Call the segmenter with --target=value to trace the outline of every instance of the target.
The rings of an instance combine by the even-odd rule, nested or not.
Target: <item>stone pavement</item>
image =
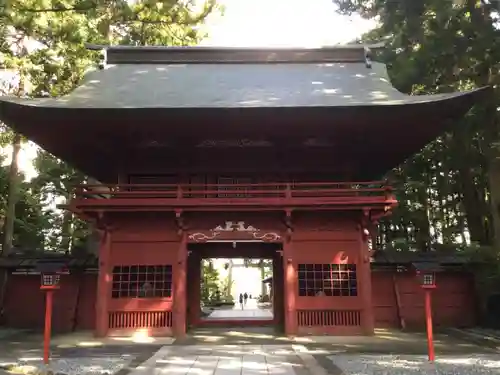
[[[296,375],[327,374],[323,372],[312,372],[313,367],[307,366],[307,361],[316,361],[311,357],[304,356],[291,345],[193,345],[191,346],[165,346],[137,368],[129,373],[129,375],[152,375],[160,373],[184,375],[265,375],[269,374]]]
[[[242,309],[240,304],[236,303],[233,309],[227,309],[215,310],[207,317],[204,319],[209,320],[215,319],[222,320],[269,320],[273,319],[273,314],[272,309],[269,308],[265,309],[259,308],[255,299],[249,299],[246,305]]]
[[[178,374],[205,375],[262,375],[271,374],[294,375],[380,375],[454,374],[475,375],[500,374],[500,356],[498,351],[441,334],[436,334],[436,346],[437,360],[435,364],[429,364],[425,357],[426,349],[425,334],[404,332],[393,330],[377,330],[376,336],[368,337],[313,336],[289,338],[275,332],[272,327],[193,328],[184,340],[156,339],[146,343],[139,343],[129,340],[94,340],[87,334],[62,335],[54,337],[51,368],[56,373],[75,375],[85,374],[146,375]],[[41,368],[41,341],[39,335],[26,335],[22,337],[0,339],[0,363],[12,363],[21,366]]]
[[[432,365],[427,361],[425,335],[421,333],[406,333],[388,330],[378,330],[376,337],[334,337],[328,336],[304,337],[292,339],[273,333],[271,328],[258,327],[239,329],[235,327],[229,328],[195,329],[183,340],[176,340],[172,345],[163,347],[152,357],[132,371],[130,375],[147,375],[160,373],[186,375],[190,374],[205,375],[262,375],[271,374],[294,375],[381,375],[454,374],[473,375],[500,374],[500,355],[489,348],[484,348],[441,334],[436,335],[437,362]]]

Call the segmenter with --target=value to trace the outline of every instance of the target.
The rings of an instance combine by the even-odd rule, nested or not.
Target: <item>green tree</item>
[[[497,111],[499,97],[496,91],[493,100],[478,106],[460,123],[455,125],[454,129],[426,147],[420,154],[412,158],[389,174],[396,188],[400,204],[393,216],[379,226],[378,245],[391,247],[426,249],[437,244],[495,244],[499,249],[500,217],[498,210],[500,199],[500,170],[497,146],[499,137]],[[388,66],[392,81],[399,90],[412,94],[427,94],[447,92],[497,84],[499,79],[500,53],[500,31],[496,26],[496,7],[483,1],[471,0],[458,1],[436,0],[413,1],[365,0],[333,0],[338,6],[341,13],[357,12],[368,18],[378,18],[380,26],[362,38],[366,41],[387,40],[387,48],[380,57]]]
[[[205,302],[209,302],[217,299],[218,295],[220,298],[220,279],[218,270],[214,268],[213,260],[209,259],[210,260],[202,260],[202,272],[201,295],[201,299]]]
[[[200,6],[195,6],[195,1],[174,0],[152,1],[134,1],[72,0],[64,1],[48,0],[14,0],[0,4],[0,50],[2,67],[14,72],[21,78],[20,83],[28,82],[29,90],[22,86],[22,93],[35,97],[64,95],[75,87],[89,67],[98,61],[98,52],[86,50],[85,43],[103,44],[162,45],[184,45],[197,43],[203,36],[197,29],[211,12],[219,10],[215,0],[209,0]],[[83,181],[83,176],[61,162],[42,152],[37,159],[37,169],[40,175],[35,182],[43,201],[71,199],[70,184]],[[85,228],[68,213],[62,217],[53,212],[47,214],[54,226],[48,239],[48,247],[68,250],[73,242],[78,239],[74,237],[75,231],[85,233]],[[11,172],[9,202],[4,223],[4,247],[6,255],[11,244],[15,207],[18,200],[17,157],[21,144],[20,135],[12,135],[14,154]]]
[[[56,249],[64,251],[70,251],[75,247],[81,246],[85,241],[88,234],[87,224],[75,217],[70,210],[64,210],[63,212],[55,207],[57,203],[68,203],[73,197],[74,187],[85,182],[86,178],[83,174],[75,170],[52,155],[40,149],[34,162],[35,169],[38,174],[32,181],[32,186],[40,195],[42,201],[46,207],[46,214],[51,225],[50,230],[46,231],[46,248],[51,249]]]

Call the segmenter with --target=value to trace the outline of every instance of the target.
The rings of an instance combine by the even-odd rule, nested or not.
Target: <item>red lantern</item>
[[[436,274],[435,272],[425,271],[418,271],[417,269],[417,275],[419,279],[421,287],[424,289],[435,289],[436,287]]]
[[[42,273],[41,276],[41,284],[40,289],[43,290],[47,290],[45,291],[59,289],[60,277],[60,275],[56,273]]]
[[[433,338],[432,309],[431,293],[436,287],[436,273],[439,269],[441,265],[431,262],[420,262],[412,264],[416,270],[416,275],[419,281],[420,286],[424,291],[424,297],[425,315],[427,332],[428,350],[428,357],[429,361],[434,361],[435,357]]]
[[[44,337],[44,347],[43,360],[46,365],[49,363],[51,332],[52,312],[54,291],[60,288],[60,282],[61,274],[68,273],[65,263],[49,259],[47,260],[39,260],[36,265],[36,270],[40,272],[41,276],[41,283],[40,288],[45,294],[45,314]]]

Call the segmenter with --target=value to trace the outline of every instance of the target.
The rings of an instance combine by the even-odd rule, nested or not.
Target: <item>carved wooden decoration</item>
[[[194,232],[189,234],[188,239],[191,242],[206,242],[229,241],[235,241],[280,242],[282,236],[276,232],[267,232],[256,228],[251,225],[247,225],[244,221],[227,221],[222,225],[220,225],[210,230]]]

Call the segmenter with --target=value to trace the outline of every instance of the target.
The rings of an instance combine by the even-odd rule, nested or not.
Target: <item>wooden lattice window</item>
[[[170,298],[172,295],[172,265],[138,265],[130,266],[115,266],[113,269],[112,298]]]
[[[357,296],[357,285],[356,264],[298,264],[298,290],[299,296],[347,296]]]

